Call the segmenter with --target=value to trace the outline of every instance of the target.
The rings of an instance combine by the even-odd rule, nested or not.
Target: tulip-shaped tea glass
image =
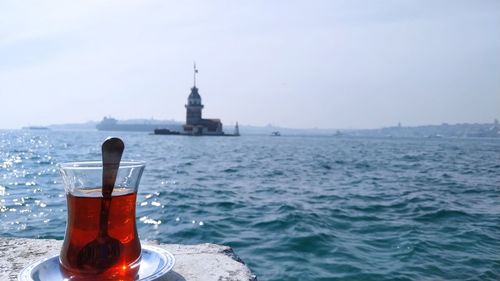
[[[72,280],[133,280],[139,269],[141,254],[141,246],[137,232],[135,216],[137,192],[141,176],[145,166],[145,162],[127,161],[121,161],[111,199],[103,197],[102,190],[103,167],[101,162],[95,162],[76,162],[60,164],[59,168],[63,178],[67,202],[68,216],[65,237],[60,256],[60,264],[63,271]],[[84,249],[98,245],[97,250],[90,254]],[[109,204],[108,212],[103,216],[104,204]],[[114,242],[113,251],[109,251],[109,241]]]

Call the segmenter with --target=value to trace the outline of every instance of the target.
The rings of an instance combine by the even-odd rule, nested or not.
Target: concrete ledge
[[[148,241],[142,241],[143,244],[151,244],[169,251],[176,257],[176,263],[172,272],[161,278],[157,281],[257,281],[257,279],[239,257],[235,255],[233,251],[230,247],[213,244],[186,245],[170,244],[158,244]],[[0,237],[0,280],[11,281],[17,280],[17,275],[20,270],[29,264],[45,256],[58,255],[63,241],[57,240],[29,239],[19,238],[10,238]]]

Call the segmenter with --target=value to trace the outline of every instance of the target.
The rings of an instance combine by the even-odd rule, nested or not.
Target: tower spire
[[[194,87],[196,87],[196,75],[198,72],[197,68],[196,67],[196,63],[195,61],[193,67],[194,65],[193,81],[194,79]]]

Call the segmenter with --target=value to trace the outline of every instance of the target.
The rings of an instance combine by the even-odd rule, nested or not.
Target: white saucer
[[[175,263],[175,257],[169,252],[160,248],[147,245],[142,245],[142,252],[139,272],[135,280],[138,281],[152,281],[164,275],[172,269]],[[59,263],[59,255],[55,255],[38,261],[24,268],[18,275],[18,281],[64,281],[66,280],[61,271]]]

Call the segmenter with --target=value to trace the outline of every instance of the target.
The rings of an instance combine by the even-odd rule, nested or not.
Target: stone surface
[[[176,262],[172,272],[161,278],[157,281],[256,281],[257,279],[244,264],[234,253],[230,247],[212,244],[187,245],[169,244],[154,244],[153,242],[143,241],[142,244],[153,244],[158,247],[166,249],[174,255]],[[17,275],[20,270],[31,263],[41,258],[58,254],[61,247],[62,241],[37,239],[11,238],[0,237],[0,280],[4,281],[13,280],[17,280]]]

